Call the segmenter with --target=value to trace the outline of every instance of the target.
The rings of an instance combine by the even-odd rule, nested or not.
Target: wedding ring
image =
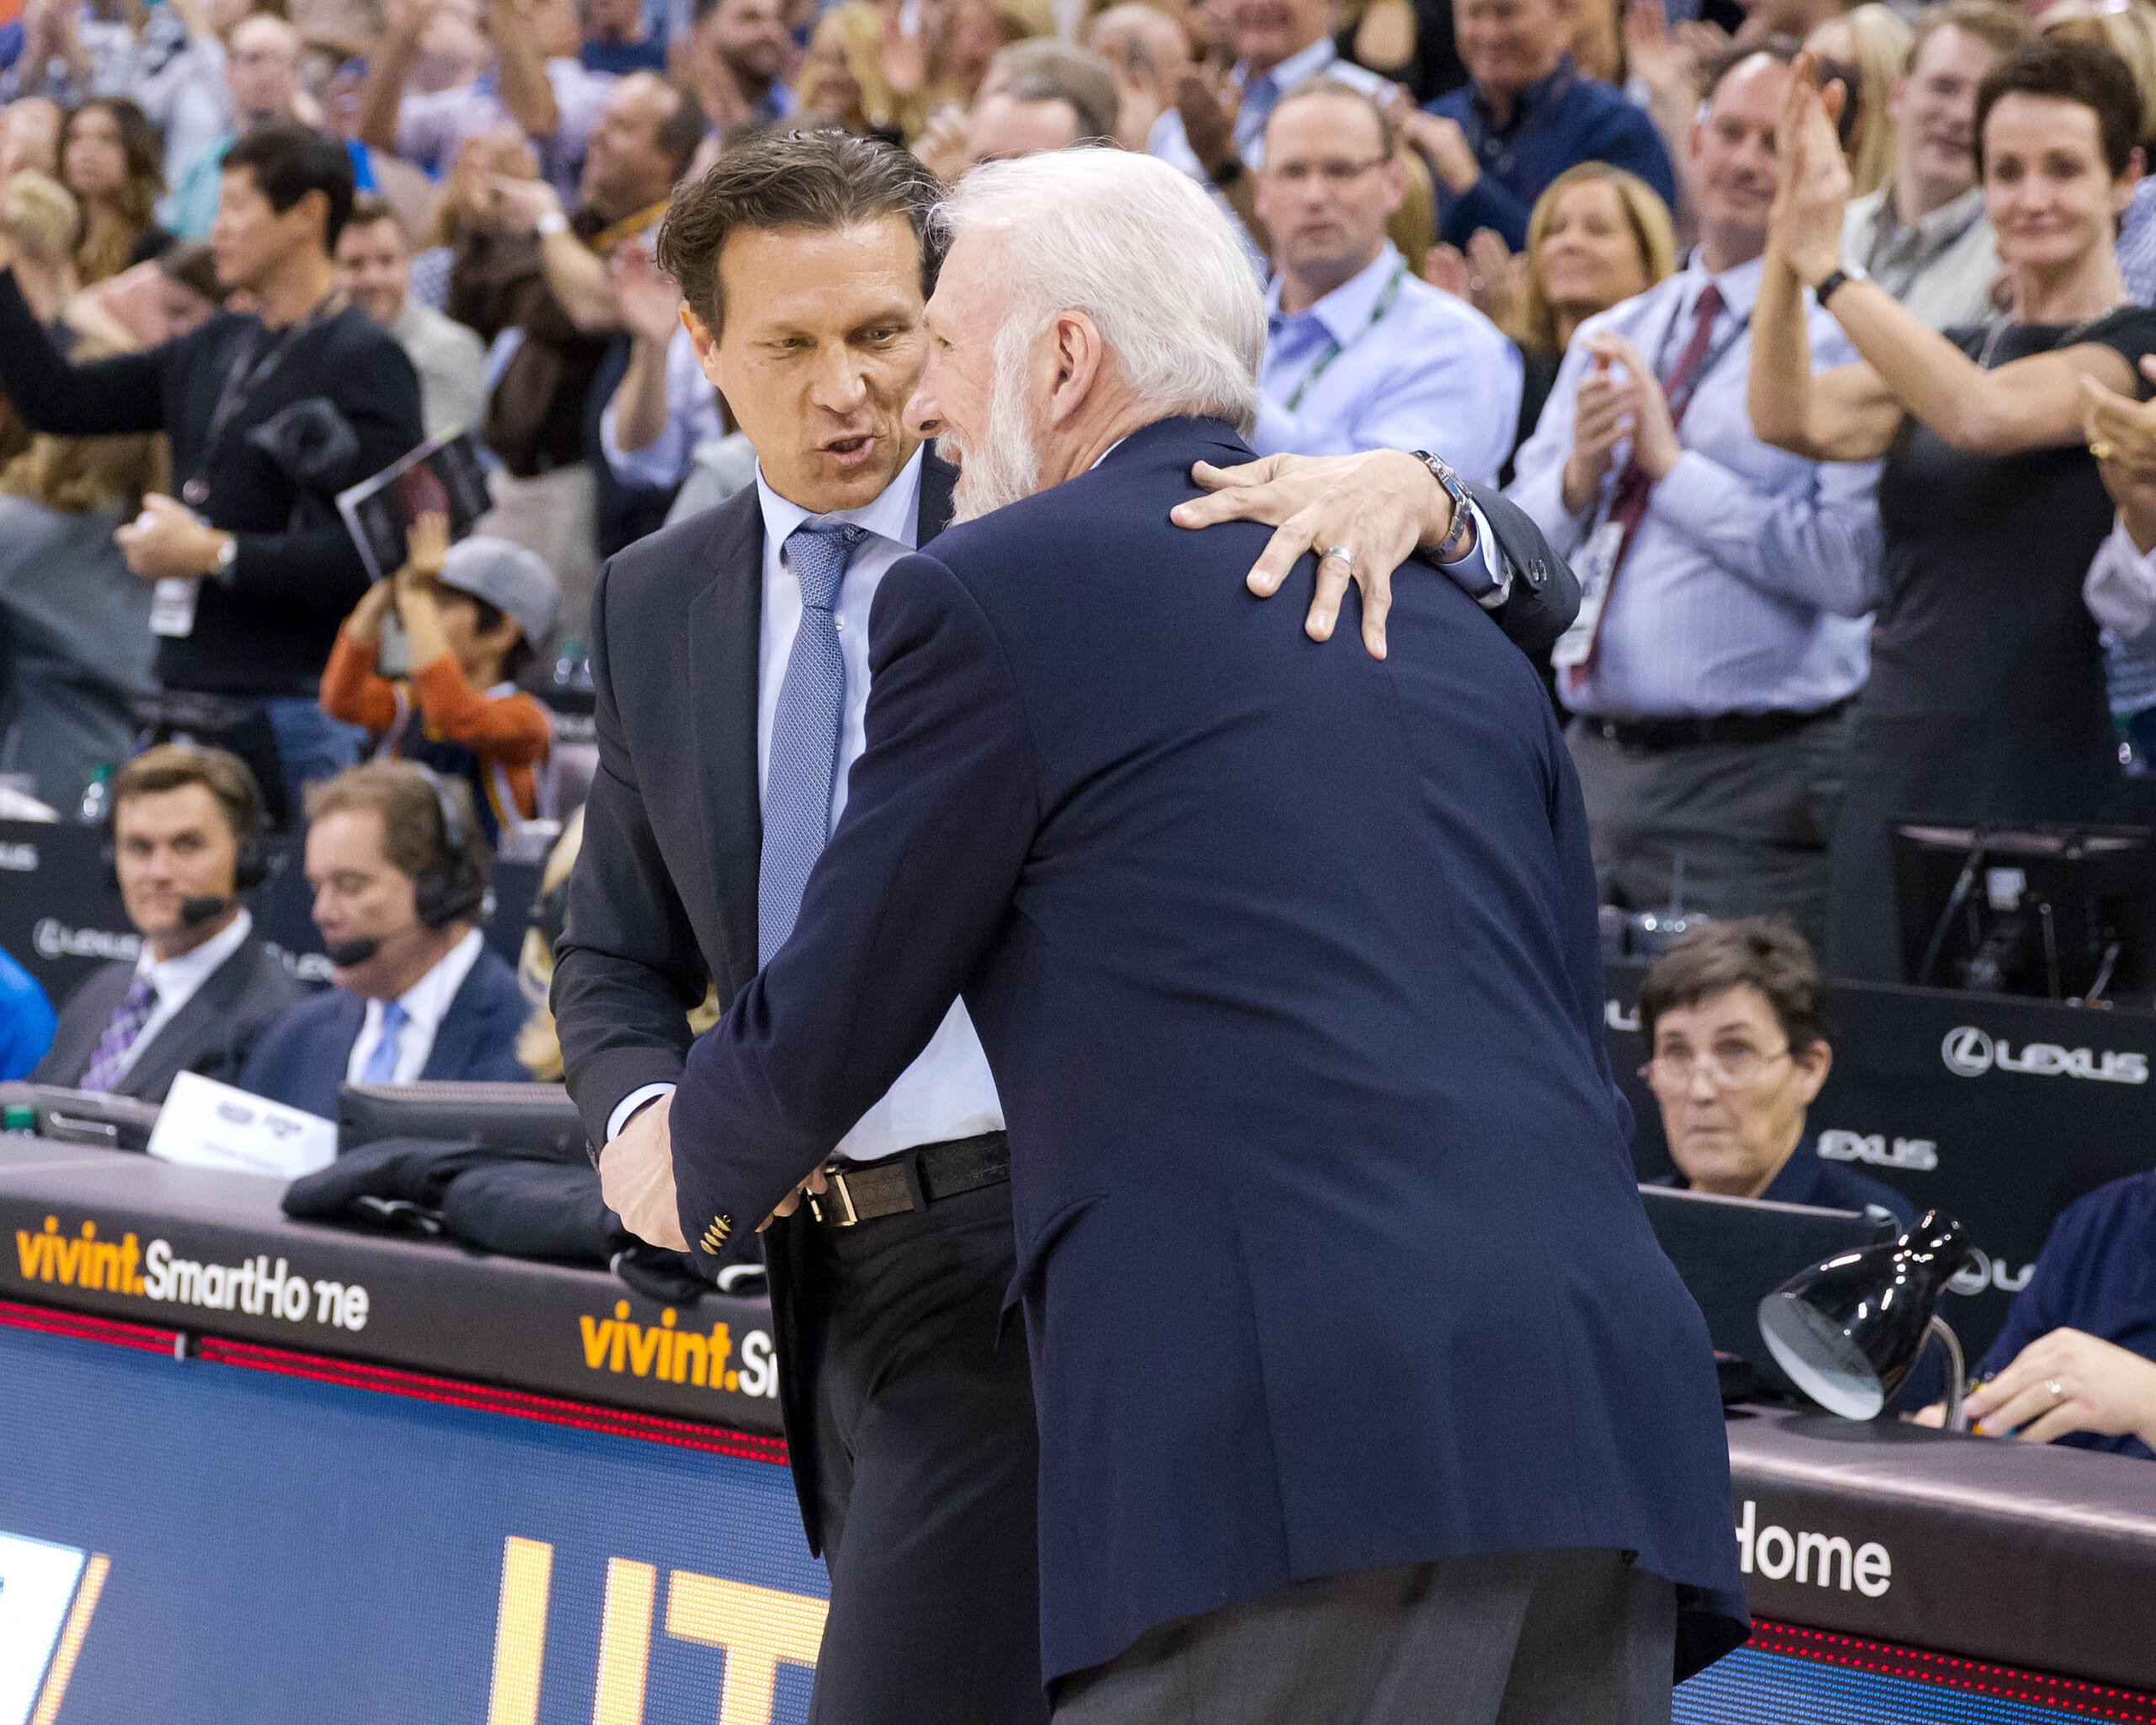
[[[1334,558],[1340,560],[1352,569],[1354,563],[1354,558],[1351,548],[1342,546],[1333,546],[1326,549],[1321,558],[1321,562]]]
[[[2047,1392],[2056,1403],[2065,1400],[2065,1392],[2061,1381],[2054,1378],[2046,1381],[2044,1386]]]
[[[2100,462],[2111,460],[2116,453],[2115,446],[2107,440],[2097,439],[2090,441],[2088,446],[2089,451],[2092,457]]]

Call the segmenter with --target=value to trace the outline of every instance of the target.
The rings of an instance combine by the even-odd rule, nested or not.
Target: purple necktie
[[[78,1087],[89,1092],[109,1092],[125,1074],[125,1060],[154,1010],[157,1001],[157,991],[147,975],[138,973],[101,1036]]]

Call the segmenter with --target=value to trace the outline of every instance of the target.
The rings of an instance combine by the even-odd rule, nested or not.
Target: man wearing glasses
[[[1406,186],[1390,120],[1368,94],[1327,77],[1300,84],[1278,101],[1266,130],[1264,165],[1257,176],[1256,211],[1271,236],[1273,271],[1258,425],[1252,443],[1262,454],[1344,455],[1384,447],[1428,449],[1442,456],[1465,478],[1491,484],[1509,453],[1523,387],[1518,351],[1480,312],[1424,282],[1387,238],[1386,221],[1402,205]]]
[[[1917,1210],[1903,1194],[1843,1162],[1823,1160],[1806,1119],[1833,1064],[1824,1018],[1826,990],[1812,951],[1801,936],[1780,919],[1747,918],[1709,923],[1678,941],[1647,972],[1637,999],[1641,1034],[1652,1056],[1641,1072],[1654,1091],[1675,1171],[1654,1183],[1731,1197],[1886,1214],[1906,1230]]]

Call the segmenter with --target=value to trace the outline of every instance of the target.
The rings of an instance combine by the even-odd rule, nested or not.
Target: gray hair
[[[1080,310],[1092,319],[1125,385],[1161,417],[1184,414],[1223,418],[1246,435],[1256,424],[1257,373],[1267,331],[1262,296],[1246,250],[1230,220],[1193,180],[1156,158],[1113,149],[1077,147],[975,167],[938,207],[933,221],[940,235],[951,240],[975,229],[1002,227],[1010,243],[1002,262],[1012,302],[997,344],[1030,342],[1059,312]]]

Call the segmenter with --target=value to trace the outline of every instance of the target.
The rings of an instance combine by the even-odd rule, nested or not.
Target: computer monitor
[[[161,1111],[158,1105],[125,1096],[86,1092],[20,1081],[0,1084],[0,1106],[10,1113],[25,1107],[33,1112],[37,1135],[51,1140],[136,1152],[145,1151]]]
[[[1913,985],[2084,1001],[2147,1004],[2156,993],[2156,833],[2147,827],[2029,825],[1998,829],[1902,821],[1890,828],[1904,980]]]
[[[1891,1237],[1894,1228],[1864,1214],[1716,1195],[1662,1187],[1642,1186],[1639,1189],[1656,1236],[1705,1316],[1714,1348],[1746,1361],[1761,1386],[1782,1397],[1796,1397],[1798,1389],[1774,1359],[1758,1327],[1759,1303],[1791,1276],[1828,1258]]]
[[[588,1158],[587,1135],[579,1114],[563,1086],[508,1082],[421,1081],[406,1085],[344,1084],[339,1094],[339,1152],[392,1137],[478,1142],[528,1151],[538,1157],[579,1163]]]

